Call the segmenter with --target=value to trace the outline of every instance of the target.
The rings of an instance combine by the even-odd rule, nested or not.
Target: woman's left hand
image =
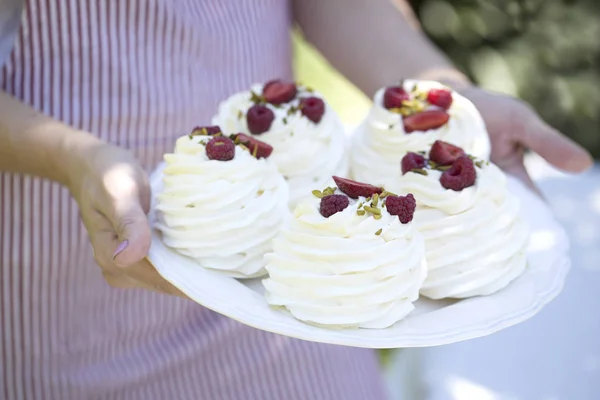
[[[483,116],[491,141],[492,148],[491,160],[506,172],[517,177],[530,187],[537,190],[526,170],[524,164],[524,153],[527,148],[537,153],[552,165],[566,172],[577,173],[585,171],[593,165],[593,160],[591,156],[585,149],[544,122],[529,105],[515,98],[500,94],[492,93],[476,87],[460,88],[458,92],[472,101]]]

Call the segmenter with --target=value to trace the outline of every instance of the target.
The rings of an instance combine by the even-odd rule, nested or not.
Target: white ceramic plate
[[[532,238],[528,256],[529,266],[525,273],[506,288],[493,295],[457,301],[436,301],[421,299],[416,304],[416,309],[403,320],[386,329],[379,330],[357,329],[342,329],[334,330],[316,327],[300,322],[284,311],[271,309],[263,298],[263,288],[260,280],[240,281],[203,268],[190,259],[171,250],[162,243],[158,232],[154,231],[149,258],[160,274],[196,302],[219,313],[255,328],[305,340],[366,348],[397,348],[435,346],[485,336],[523,321],[533,316],[560,293],[571,264],[568,255],[568,239],[563,229],[556,221],[545,203],[514,179],[510,178],[509,187],[522,201],[522,216],[531,226]],[[154,193],[160,188],[161,182],[160,168],[150,177]]]

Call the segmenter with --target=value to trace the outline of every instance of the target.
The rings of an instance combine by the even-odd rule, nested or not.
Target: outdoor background
[[[546,121],[581,143],[600,160],[600,0],[411,0],[412,4],[425,30],[439,47],[465,72],[482,87],[520,97],[533,105]],[[297,76],[300,81],[312,85],[324,94],[349,126],[358,123],[365,113],[369,101],[334,73],[313,50],[309,48],[295,35]]]

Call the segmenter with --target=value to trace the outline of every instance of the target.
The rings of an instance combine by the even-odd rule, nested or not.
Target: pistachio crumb
[[[376,207],[378,204],[379,200],[379,196],[376,192],[373,196],[373,201],[372,199],[371,205],[372,207]]]
[[[411,169],[411,173],[412,172],[427,176],[428,174],[428,173],[425,169],[415,168],[416,169]]]
[[[313,190],[312,193],[315,197],[320,198],[324,197],[324,195],[321,191],[317,190]]]
[[[367,213],[363,210],[357,210],[357,215],[362,216],[363,216]]]
[[[376,215],[380,215],[381,214],[381,210],[375,207],[368,206],[364,206],[364,209],[369,212]]]
[[[378,220],[382,218],[382,215],[380,214],[374,214],[373,217],[374,219]]]
[[[378,229],[375,233],[375,235],[379,235],[378,236],[382,233],[382,228]]]

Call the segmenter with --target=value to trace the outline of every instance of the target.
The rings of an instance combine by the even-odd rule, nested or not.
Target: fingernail
[[[124,240],[123,242],[119,244],[119,245],[115,251],[112,258],[113,258],[113,261],[122,251],[126,250],[125,249],[128,245],[128,240]]]

